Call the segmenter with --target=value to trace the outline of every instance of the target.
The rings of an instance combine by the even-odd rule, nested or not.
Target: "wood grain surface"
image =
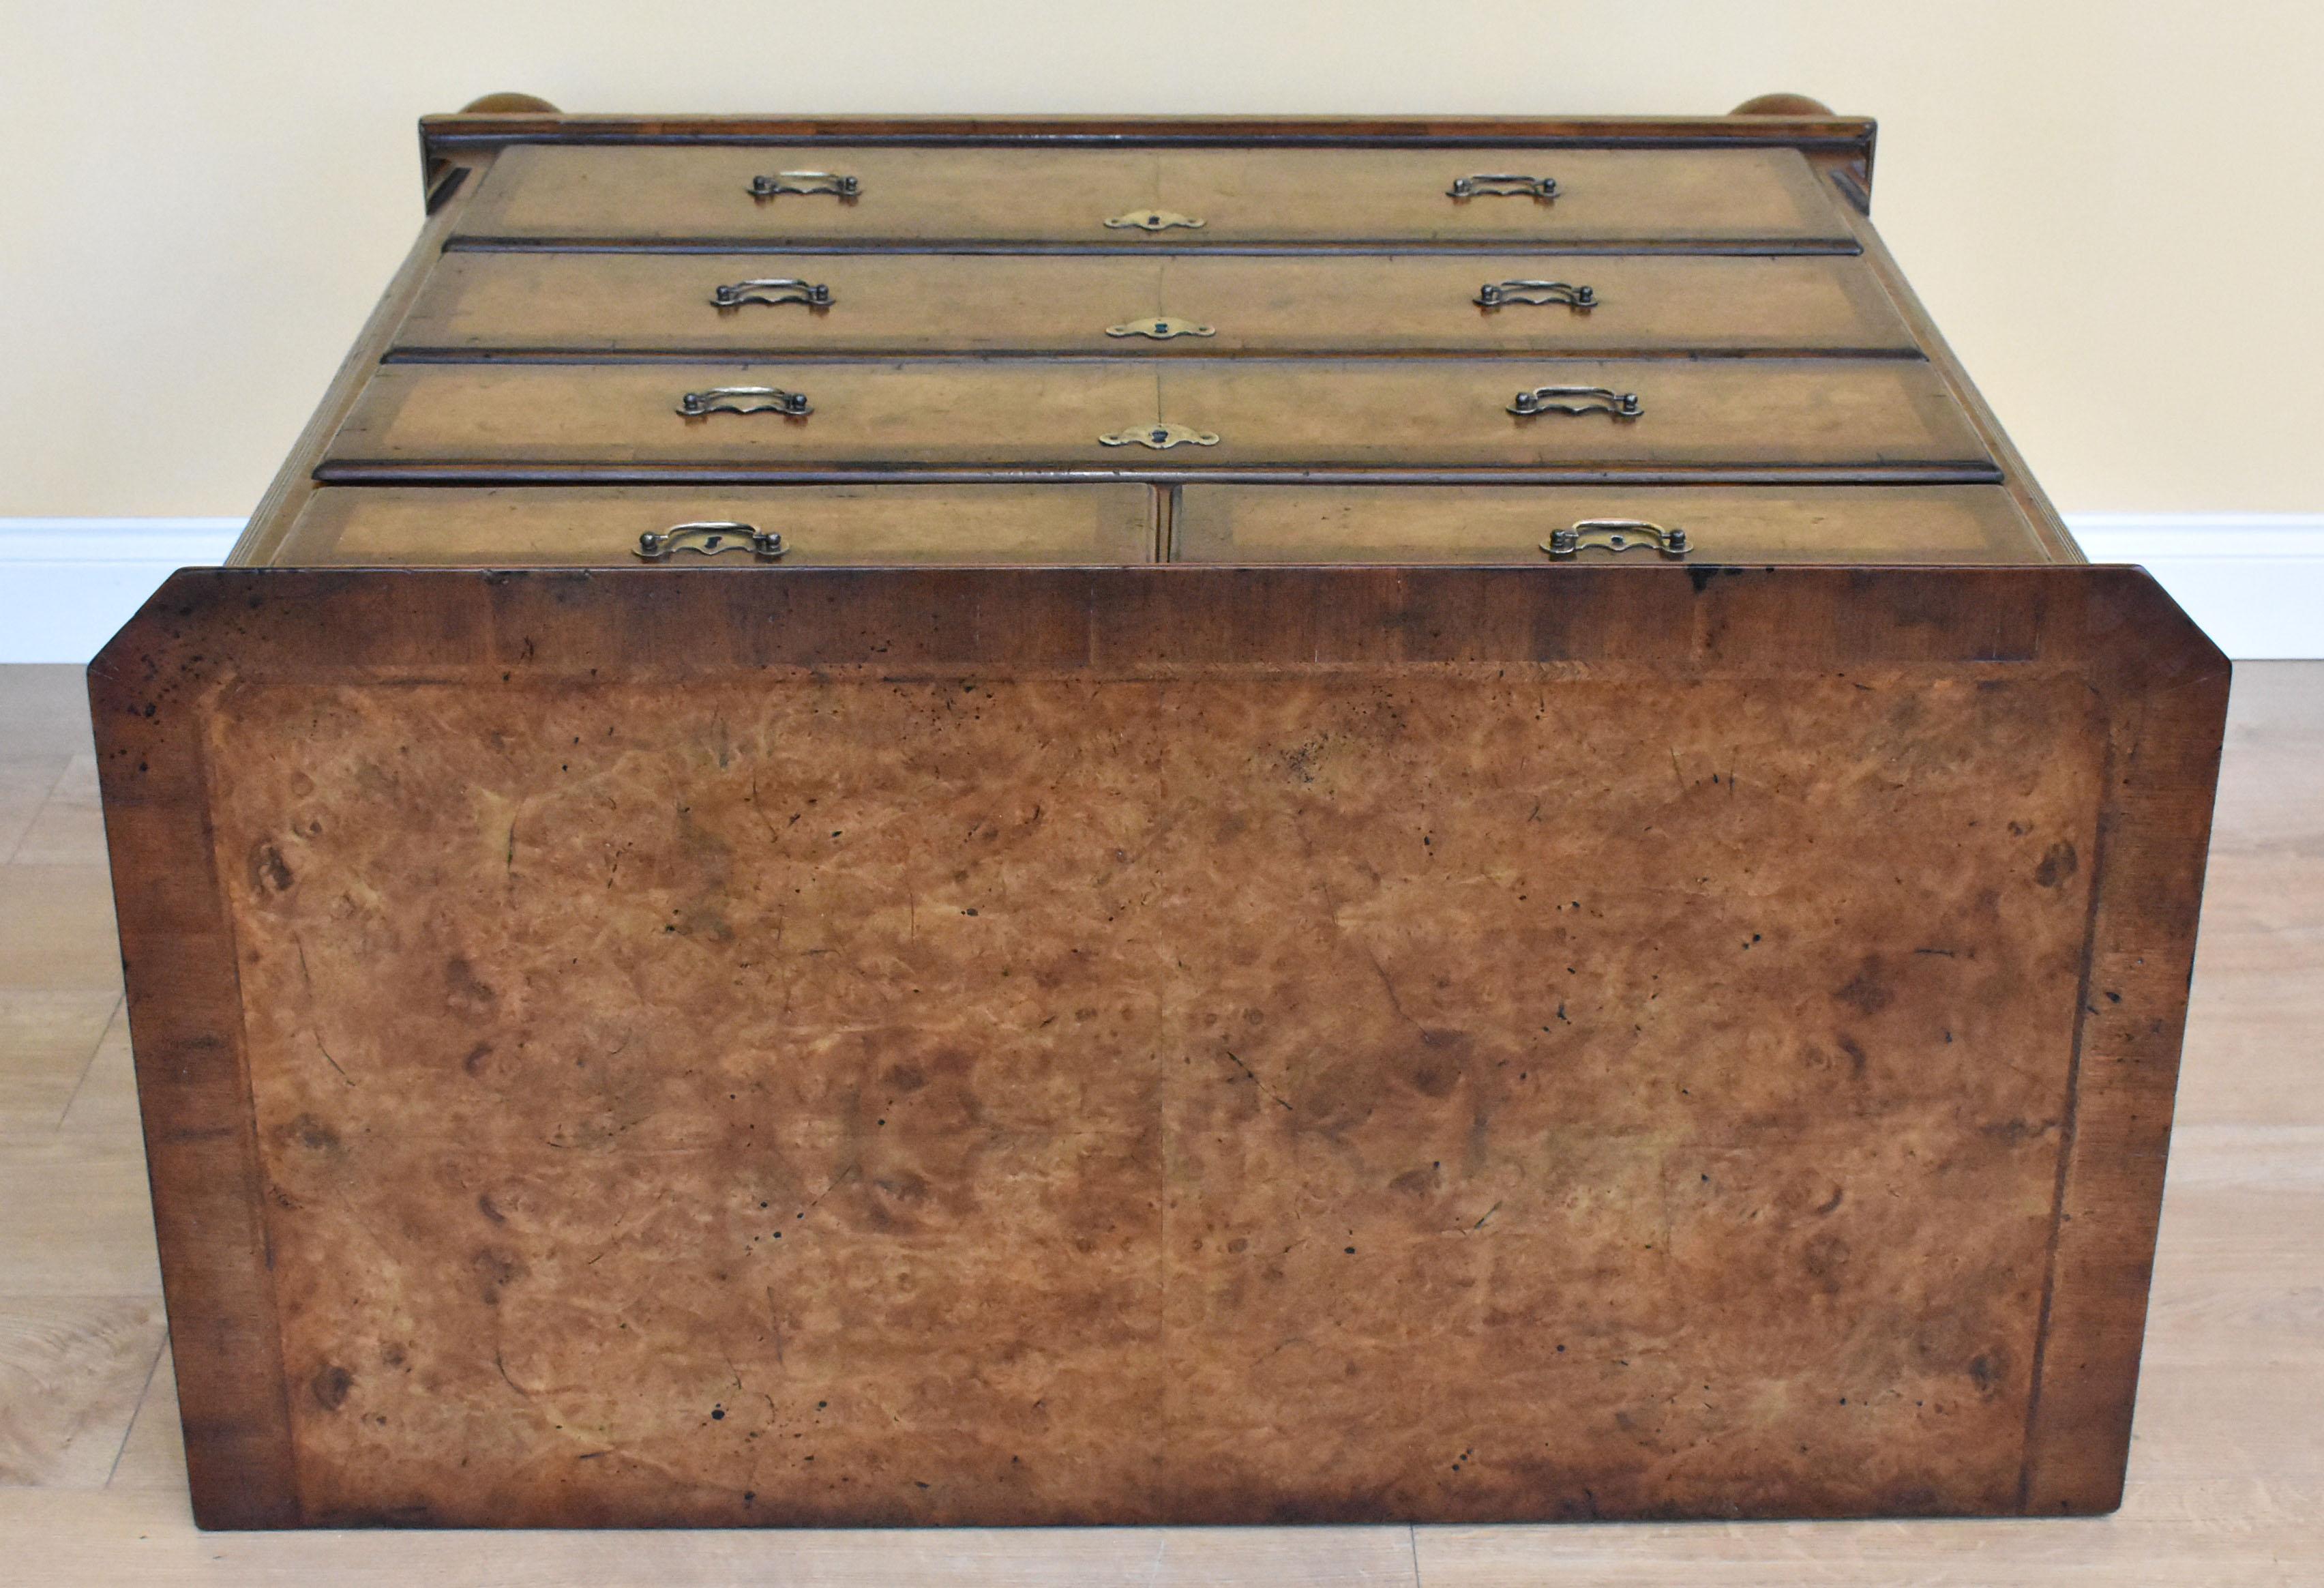
[[[196,1505],[210,1523],[1427,1519],[2102,1510],[2123,1457],[2141,1300],[2117,1277],[2149,1257],[2161,1155],[2112,1149],[2169,1090],[2225,665],[2140,576],[2123,570],[737,570],[720,579],[654,574],[181,574],[92,670]],[[2093,1100],[2075,1066],[2116,1064],[2115,1024],[2146,1032],[2138,1076]],[[2089,966],[2109,1011],[2076,1017]]]

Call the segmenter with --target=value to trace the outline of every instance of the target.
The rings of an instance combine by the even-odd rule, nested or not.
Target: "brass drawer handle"
[[[763,531],[747,522],[708,521],[678,524],[664,531],[641,533],[635,556],[647,560],[667,560],[675,551],[687,550],[708,557],[730,550],[746,550],[764,559],[780,558],[788,549],[782,535],[777,531]]]
[[[1166,210],[1148,209],[1132,211],[1103,220],[1104,227],[1114,229],[1139,229],[1151,233],[1174,227],[1200,228],[1206,225],[1204,220]]]
[[[718,412],[742,414],[774,412],[801,418],[813,412],[806,394],[769,387],[723,387],[683,393],[676,411],[684,417],[697,418]],[[731,400],[765,399],[754,402]]]
[[[1618,420],[1637,418],[1642,412],[1641,400],[1636,392],[1618,392],[1604,387],[1566,386],[1544,386],[1518,392],[1506,411],[1525,418],[1553,412],[1576,415],[1595,412],[1606,412]]]
[[[814,309],[829,308],[835,300],[829,285],[792,278],[767,278],[715,286],[711,302],[719,309],[732,309],[750,304],[776,305],[797,303]]]
[[[849,201],[861,196],[861,180],[852,174],[798,171],[752,176],[747,189],[754,198],[764,199],[779,195],[832,195]]]
[[[1154,339],[1169,339],[1183,336],[1207,337],[1214,336],[1214,327],[1167,317],[1156,318],[1123,323],[1107,328],[1105,334],[1111,337],[1143,337]]]
[[[1185,443],[1206,447],[1218,445],[1220,439],[1217,433],[1198,431],[1175,423],[1164,423],[1133,428],[1098,437],[1100,444],[1110,447],[1137,444],[1161,451]]]
[[[1600,547],[1616,553],[1634,549],[1651,549],[1670,559],[1683,559],[1692,549],[1687,531],[1681,527],[1665,528],[1649,522],[1631,519],[1594,519],[1580,521],[1570,527],[1553,531],[1549,539],[1541,543],[1541,549],[1554,559],[1572,558],[1584,547]]]
[[[1464,201],[1478,197],[1512,196],[1529,197],[1543,201],[1554,200],[1558,195],[1558,184],[1554,178],[1513,174],[1473,174],[1456,178],[1447,191],[1447,197]]]
[[[1545,280],[1512,280],[1483,284],[1473,302],[1488,309],[1508,306],[1537,306],[1565,305],[1578,310],[1587,310],[1599,306],[1594,286]]]

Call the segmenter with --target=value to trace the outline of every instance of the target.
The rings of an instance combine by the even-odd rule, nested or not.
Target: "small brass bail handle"
[[[770,411],[790,417],[805,417],[814,412],[805,393],[769,387],[720,387],[683,393],[675,411],[686,418],[698,418],[715,413],[751,414]]]
[[[1692,549],[1688,531],[1682,527],[1665,527],[1647,521],[1630,519],[1589,519],[1553,531],[1539,548],[1554,559],[1572,559],[1586,547],[1601,548],[1617,554],[1634,549],[1654,549],[1669,559],[1683,559]]]
[[[835,301],[829,285],[795,278],[763,278],[715,286],[710,302],[719,309],[733,309],[753,304],[772,306],[795,303],[818,309],[830,307]]]
[[[1642,414],[1642,401],[1637,392],[1618,392],[1605,387],[1565,386],[1545,386],[1517,392],[1506,411],[1523,418],[1552,413],[1579,415],[1602,411],[1618,420],[1636,419]]]
[[[1558,184],[1554,178],[1508,173],[1480,173],[1457,177],[1447,190],[1447,197],[1462,201],[1485,197],[1527,197],[1545,202],[1554,200],[1558,195]]]
[[[677,524],[663,531],[641,532],[635,555],[643,560],[664,561],[681,549],[709,557],[727,551],[746,551],[763,559],[778,559],[788,549],[780,532],[761,531],[751,523],[727,521],[704,521]]]
[[[1473,301],[1481,308],[1491,309],[1511,306],[1541,306],[1563,305],[1581,311],[1594,309],[1600,302],[1593,286],[1549,280],[1527,279],[1483,283]]]
[[[794,171],[753,175],[746,188],[754,198],[766,199],[780,195],[831,195],[849,201],[860,197],[862,184],[855,175],[824,171]]]

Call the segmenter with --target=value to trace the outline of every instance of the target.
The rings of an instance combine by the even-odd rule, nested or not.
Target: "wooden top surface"
[[[91,673],[116,875],[130,989],[198,1504],[211,1523],[1241,1520],[2089,1510],[2118,1492],[2226,668],[2148,580],[2120,569],[740,569],[733,574],[227,571],[178,576]]]

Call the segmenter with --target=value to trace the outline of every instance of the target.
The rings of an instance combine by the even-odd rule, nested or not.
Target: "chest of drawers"
[[[2142,573],[2086,565],[1868,222],[1873,127],[1798,101],[1671,120],[981,122],[585,117],[500,100],[422,124],[429,215],[417,245],[226,568],[179,574],[96,661],[90,681],[195,1510],[206,1526],[1239,1522],[2096,1512],[2118,1500],[2228,670]]]

